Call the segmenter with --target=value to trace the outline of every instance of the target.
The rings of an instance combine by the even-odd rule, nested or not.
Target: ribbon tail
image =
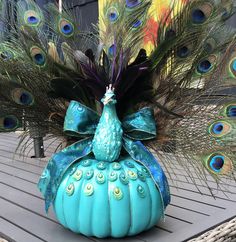
[[[51,204],[55,198],[58,188],[65,173],[70,166],[75,162],[91,153],[92,149],[92,138],[86,138],[75,143],[52,156],[42,174],[38,183],[38,187],[45,199],[45,209],[47,213]]]
[[[166,176],[165,175],[161,167],[158,162],[149,150],[139,141],[134,141],[127,138],[123,138],[124,143],[123,144],[123,145],[125,149],[133,159],[145,166],[148,170],[154,181],[161,194],[163,202],[164,208],[165,210],[166,206],[170,203],[170,194],[169,187]]]

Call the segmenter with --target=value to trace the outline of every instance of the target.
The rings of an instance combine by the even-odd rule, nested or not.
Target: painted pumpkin
[[[145,167],[128,157],[119,158],[119,162],[98,162],[97,160],[88,158],[83,159],[71,166],[65,174],[59,187],[54,203],[54,209],[58,219],[62,225],[75,232],[83,234],[87,236],[95,236],[101,238],[110,236],[113,237],[121,237],[134,235],[153,227],[163,215],[163,204],[161,196],[149,173]]]

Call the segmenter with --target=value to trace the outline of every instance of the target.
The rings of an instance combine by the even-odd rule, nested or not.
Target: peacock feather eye
[[[71,37],[74,33],[74,24],[71,22],[63,18],[64,19],[60,19],[59,24],[59,30],[61,34],[67,37]]]
[[[197,73],[201,75],[207,74],[211,72],[213,69],[213,68],[215,65],[217,58],[217,56],[213,55],[208,56],[207,58],[203,59],[198,63],[197,68]]]
[[[189,56],[191,52],[190,51],[188,47],[187,46],[183,46],[179,48],[178,48],[177,52],[177,56],[180,58],[185,58]]]
[[[210,134],[214,137],[221,137],[227,134],[231,131],[232,128],[230,124],[224,121],[218,121],[211,124],[210,129]]]
[[[42,19],[41,18],[37,12],[32,10],[29,10],[25,12],[24,17],[24,21],[26,25],[27,23],[27,25],[36,27],[37,26],[41,23]]]
[[[230,158],[220,153],[218,154],[213,154],[208,158],[206,163],[207,165],[208,170],[213,173],[218,174],[223,174],[221,175],[227,174],[231,172],[233,168],[233,163]]]
[[[198,9],[194,9],[192,12],[192,22],[195,24],[200,24],[205,22],[206,21],[206,17],[204,12],[200,9],[196,8]]]
[[[46,63],[46,55],[43,50],[42,51],[39,47],[35,46],[31,48],[30,52],[32,59],[36,65],[40,66],[44,66]]]
[[[137,29],[138,28],[142,25],[142,21],[140,20],[138,20],[134,22],[132,26],[133,29]]]
[[[226,114],[228,117],[236,117],[236,105],[231,105],[227,107]]]
[[[7,131],[12,131],[18,128],[19,126],[19,120],[13,115],[8,115],[4,117],[1,117],[0,120],[0,128]]]
[[[220,155],[219,155],[212,157],[210,161],[209,165],[212,170],[216,172],[220,172],[224,165],[224,157]]]
[[[16,102],[18,104],[28,106],[32,105],[34,102],[34,98],[32,94],[26,90],[22,88],[16,88],[11,91],[11,96],[14,102]]]
[[[235,118],[236,116],[236,102],[232,102],[225,104],[220,110],[219,115],[222,116],[226,117]]]
[[[204,49],[207,53],[211,53],[215,48],[216,44],[216,40],[214,38],[211,38],[207,39],[204,45]]]
[[[202,74],[208,73],[211,69],[212,67],[212,65],[209,60],[204,60],[200,62],[197,67],[197,71]]]
[[[118,19],[119,17],[119,10],[118,12],[117,8],[113,7],[110,7],[107,11],[107,17],[110,21],[111,22],[115,23]]]
[[[202,3],[201,5],[197,6],[195,6],[192,10],[191,15],[191,19],[192,23],[198,25],[198,24],[202,24],[207,21],[212,14],[213,12],[213,6],[209,3]]]
[[[235,57],[232,61],[231,59],[230,66],[230,73],[231,73],[233,78],[236,78],[236,59]]]
[[[126,7],[131,9],[138,6],[142,3],[142,0],[126,0]]]
[[[108,54],[111,56],[115,56],[116,51],[116,47],[113,43],[108,49]]]
[[[168,29],[165,33],[165,39],[167,40],[174,39],[172,38],[176,37],[176,31],[173,29]]]

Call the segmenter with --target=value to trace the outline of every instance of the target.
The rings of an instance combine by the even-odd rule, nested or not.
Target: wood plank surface
[[[215,198],[212,197],[207,186],[196,180],[198,185],[201,185],[201,193],[186,175],[184,170],[179,166],[175,173],[175,181],[170,181],[171,199],[171,204],[167,207],[165,220],[160,222],[151,230],[133,237],[124,239],[104,239],[88,238],[84,236],[75,234],[65,229],[58,223],[52,210],[46,215],[44,209],[44,202],[37,188],[37,183],[40,175],[49,158],[56,148],[59,142],[54,143],[45,151],[46,157],[43,159],[34,159],[30,158],[33,154],[32,145],[29,145],[26,158],[20,157],[18,152],[15,153],[15,149],[19,140],[16,134],[13,133],[9,134],[0,134],[0,232],[13,240],[17,242],[37,242],[42,241],[55,242],[92,241],[103,242],[108,241],[115,242],[124,241],[137,242],[141,241],[150,242],[174,242],[185,241],[231,218],[236,216],[236,184],[232,181],[224,188],[220,191],[217,190],[217,186],[209,177],[209,183],[215,194]],[[45,141],[46,148],[50,141]]]

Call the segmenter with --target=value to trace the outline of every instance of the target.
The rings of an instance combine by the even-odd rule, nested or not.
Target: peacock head
[[[114,90],[116,90],[112,87],[111,83],[106,89],[106,92],[104,96],[101,101],[103,101],[101,102],[105,105],[103,106],[107,105],[114,104],[117,102],[115,98]]]

